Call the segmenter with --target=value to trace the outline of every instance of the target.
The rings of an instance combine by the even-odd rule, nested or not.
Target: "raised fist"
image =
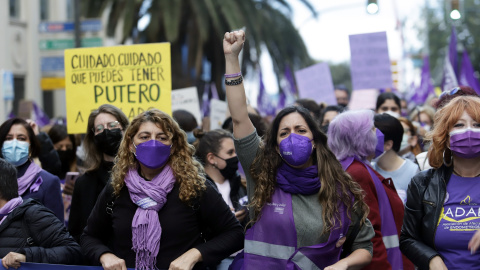
[[[238,31],[230,32],[226,32],[224,36],[223,44],[224,52],[225,56],[230,55],[234,56],[238,56],[243,47],[243,45],[245,41],[245,33],[242,29]]]

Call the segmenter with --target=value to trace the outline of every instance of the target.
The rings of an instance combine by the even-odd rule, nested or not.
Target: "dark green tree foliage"
[[[243,72],[257,65],[262,46],[264,44],[272,58],[275,72],[282,77],[286,65],[295,70],[311,65],[312,61],[300,35],[293,25],[291,20],[292,12],[287,0],[152,0],[147,12],[151,15],[150,23],[143,32],[137,34],[137,40],[143,43],[160,42],[171,42],[173,89],[194,85],[199,82],[199,77],[202,72],[202,60],[205,58],[212,63],[211,69],[212,79],[217,85],[217,89],[221,89],[221,79],[224,73],[224,61],[222,41],[225,32],[246,27],[247,40],[243,56]],[[135,35],[142,5],[146,0],[84,0],[82,8],[84,17],[98,17],[109,7],[107,34],[113,36],[118,23],[123,20],[123,41]],[[188,50],[187,69],[182,64],[182,49],[186,46]],[[315,16],[316,14],[308,0],[298,0],[307,6]]]
[[[463,0],[462,18],[456,22],[449,18],[449,6],[450,0],[439,0],[437,7],[424,7],[421,18],[427,22],[418,28],[419,38],[422,40],[428,40],[428,50],[422,50],[423,54],[429,53],[430,59],[430,67],[435,85],[440,85],[443,74],[443,66],[446,52],[447,53],[452,25],[455,26],[457,34],[457,48],[459,60],[459,66],[456,68],[460,68],[461,53],[466,49],[470,57],[474,69],[478,72],[480,69],[480,49],[478,45],[480,42],[480,1],[476,0]],[[428,39],[425,37],[428,33]]]

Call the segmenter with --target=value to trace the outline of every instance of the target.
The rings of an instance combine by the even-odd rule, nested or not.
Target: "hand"
[[[429,269],[434,270],[448,270],[448,269],[444,263],[441,257],[439,256],[435,256],[431,261],[430,259],[429,268]]]
[[[201,261],[202,260],[202,256],[199,250],[195,248],[192,248],[183,254],[175,260],[170,264],[169,270],[191,270],[197,262]]]
[[[103,269],[108,270],[127,270],[127,268],[124,260],[119,258],[113,254],[111,253],[105,253],[101,255],[100,259]]]
[[[234,213],[236,218],[237,218],[237,220],[241,222],[245,218],[247,213],[246,209],[241,209],[243,210],[240,210]]]
[[[471,239],[468,244],[468,248],[471,252],[473,255],[476,252],[480,244],[480,230],[477,230],[473,237]]]
[[[7,269],[10,267],[12,267],[16,269],[20,267],[20,263],[22,262],[26,262],[26,256],[22,254],[13,252],[9,252],[3,259],[2,257],[2,265]]]
[[[37,124],[32,120],[31,119],[27,119],[26,122],[30,125],[33,130],[35,135],[37,136],[39,133],[39,128]]]
[[[242,29],[238,31],[230,32],[226,32],[224,36],[223,44],[224,52],[225,56],[230,55],[237,57],[242,49],[245,41],[245,33]]]
[[[347,270],[348,268],[348,263],[347,263],[344,261],[339,261],[333,265],[329,266],[323,269],[326,270]]]

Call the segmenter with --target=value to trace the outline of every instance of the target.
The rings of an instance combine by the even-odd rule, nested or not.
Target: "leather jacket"
[[[412,178],[407,191],[407,199],[403,223],[400,240],[400,248],[403,254],[415,264],[420,269],[429,269],[429,263],[432,258],[440,255],[437,251],[435,245],[435,235],[439,219],[446,195],[446,188],[449,180],[452,174],[453,168],[442,165],[439,169],[431,169],[420,172]]]

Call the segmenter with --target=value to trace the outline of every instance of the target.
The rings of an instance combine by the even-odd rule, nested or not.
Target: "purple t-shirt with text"
[[[435,245],[438,251],[441,255],[448,269],[480,269],[480,251],[472,255],[468,248],[468,243],[478,229],[480,229],[480,177],[470,178],[465,178],[452,174],[449,182],[447,186],[447,193],[435,236]]]

